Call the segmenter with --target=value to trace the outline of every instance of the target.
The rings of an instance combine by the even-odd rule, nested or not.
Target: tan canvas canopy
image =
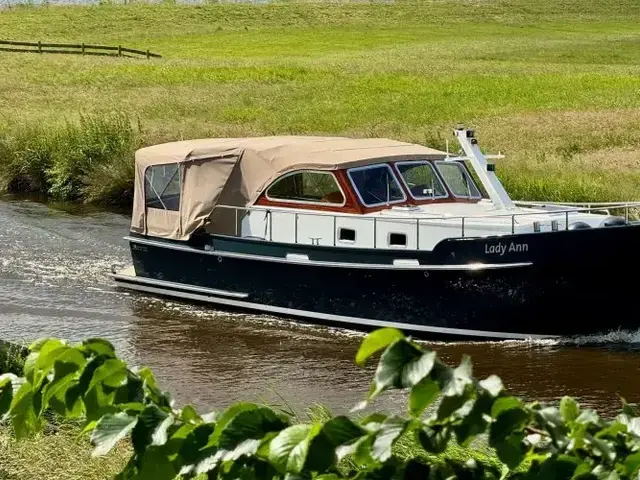
[[[272,136],[266,137],[203,139],[172,142],[143,148],[137,151],[135,157],[135,185],[131,228],[133,232],[178,240],[186,240],[211,217],[216,205],[250,206],[275,179],[288,172],[303,169],[332,170],[375,163],[383,159],[437,159],[445,157],[444,152],[419,145],[382,138],[356,139],[341,137],[298,136]]]

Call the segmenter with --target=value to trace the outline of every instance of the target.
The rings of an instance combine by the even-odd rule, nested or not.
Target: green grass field
[[[640,2],[623,0],[610,4],[593,0],[538,1],[522,0],[429,0],[417,2],[289,2],[265,4],[155,5],[134,4],[75,7],[25,7],[0,10],[0,36],[11,40],[100,43],[148,49],[164,56],[155,60],[5,53],[0,52],[0,172],[6,186],[20,171],[45,170],[38,188],[65,197],[66,187],[57,185],[58,165],[67,150],[78,149],[78,141],[68,142],[62,123],[84,114],[102,115],[116,111],[135,121],[136,138],[117,150],[117,169],[108,155],[95,162],[82,149],[83,165],[65,177],[73,177],[83,199],[96,200],[115,198],[129,183],[133,171],[127,167],[133,149],[140,145],[184,138],[273,134],[336,134],[354,136],[382,136],[442,147],[447,139],[456,147],[451,128],[460,123],[475,127],[481,146],[492,153],[500,150],[508,157],[498,161],[498,171],[514,198],[564,201],[640,200]]]

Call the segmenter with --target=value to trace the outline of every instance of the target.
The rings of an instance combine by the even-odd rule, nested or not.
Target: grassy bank
[[[595,0],[558,2],[518,0],[475,1],[443,0],[419,2],[369,3],[301,3],[182,5],[106,5],[86,7],[23,7],[0,11],[0,33],[9,39],[118,44],[155,51],[164,56],[156,60],[25,54],[0,52],[4,73],[0,78],[0,174],[3,188],[40,190],[58,198],[126,203],[130,200],[132,151],[140,145],[182,138],[293,133],[389,137],[442,147],[457,122],[475,126],[482,146],[508,155],[497,168],[514,198],[578,201],[638,200],[640,196],[640,94],[640,3],[629,0],[609,5]]]

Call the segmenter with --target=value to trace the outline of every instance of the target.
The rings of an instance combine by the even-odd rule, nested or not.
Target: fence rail
[[[162,58],[161,55],[151,52],[147,49],[146,51],[128,48],[119,45],[115,46],[88,44],[53,43],[13,41],[0,40],[0,51],[39,53],[48,53],[111,56],[138,58],[140,56],[149,58]]]

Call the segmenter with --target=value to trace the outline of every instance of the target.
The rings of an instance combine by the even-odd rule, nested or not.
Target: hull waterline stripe
[[[114,274],[113,277],[116,281],[122,281],[127,282],[134,281],[143,284],[148,284],[152,286],[160,286],[190,291],[198,293],[238,298],[248,298],[248,293],[234,292],[229,291],[189,285],[180,283],[160,280],[123,274]]]
[[[410,330],[428,333],[435,333],[452,335],[507,339],[518,339],[523,340],[559,337],[555,335],[544,335],[501,332],[420,325],[401,322],[387,321],[330,314],[268,305],[225,298],[212,297],[193,293],[183,292],[136,283],[138,278],[125,275],[112,275],[117,283],[124,288],[155,294],[171,296],[189,300],[193,300],[273,313],[355,325],[364,325],[372,327],[386,327],[391,326],[403,330]]]
[[[533,262],[522,262],[495,264],[486,264],[480,263],[453,265],[444,265],[382,264],[335,262],[308,260],[302,260],[297,257],[288,257],[290,258],[257,255],[216,250],[202,250],[184,245],[178,245],[155,241],[151,240],[125,236],[124,239],[130,242],[157,247],[195,253],[212,255],[222,257],[243,259],[250,260],[324,267],[370,269],[405,270],[416,270],[423,271],[430,270],[453,271],[475,271],[524,267],[531,266]]]

